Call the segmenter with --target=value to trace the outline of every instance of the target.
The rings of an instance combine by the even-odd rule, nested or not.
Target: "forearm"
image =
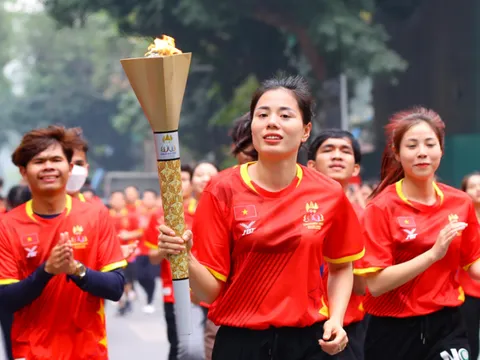
[[[50,274],[45,271],[45,264],[42,264],[27,278],[16,283],[0,286],[0,306],[7,311],[12,313],[17,311],[28,305],[40,296],[47,284],[54,275]]]
[[[477,281],[480,281],[480,261],[478,260],[473,263],[472,263],[468,269],[468,272],[471,278]]]
[[[198,299],[203,302],[210,304],[216,299],[220,292],[222,288],[223,284],[221,281],[214,277],[212,273],[204,266],[198,262],[198,261],[194,256],[190,254],[189,257],[189,274],[190,286],[193,292]]]
[[[113,301],[118,301],[123,294],[125,281],[124,275],[122,270],[118,269],[108,272],[101,272],[90,269],[88,269],[84,277],[80,279],[73,276],[69,278],[82,290],[95,296]]]
[[[376,297],[401,286],[413,279],[431,266],[435,261],[432,252],[428,251],[406,262],[399,264],[390,266],[380,271],[366,277],[367,286],[371,294]]]
[[[366,291],[366,281],[364,277],[356,275],[354,275],[353,286],[353,293],[357,295],[365,295]]]
[[[343,324],[344,316],[351,296],[353,285],[353,280],[352,263],[347,263],[345,264],[337,265],[329,264],[329,274],[327,288],[330,319]]]

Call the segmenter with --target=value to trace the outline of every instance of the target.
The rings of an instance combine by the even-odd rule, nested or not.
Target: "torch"
[[[157,160],[157,167],[163,205],[165,222],[178,236],[182,236],[185,230],[178,131],[181,108],[191,61],[191,53],[183,53],[175,47],[174,39],[164,35],[161,39],[157,39],[148,47],[148,51],[143,58],[136,58],[122,59],[121,63],[132,88],[149,122],[154,135]],[[175,311],[178,335],[191,335],[191,308],[187,252],[181,254],[169,256],[171,267],[175,300]]]

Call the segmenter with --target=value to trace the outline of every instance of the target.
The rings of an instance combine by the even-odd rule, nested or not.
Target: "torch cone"
[[[154,136],[157,158],[157,165],[164,212],[165,223],[179,236],[183,235],[185,228],[178,133],[178,128],[181,110],[191,59],[191,53],[183,53],[167,56],[123,59],[121,63],[139,102],[151,126]],[[187,252],[176,255],[169,256],[171,267],[175,300],[175,312],[178,335],[191,335],[191,307]]]
[[[183,53],[174,55],[162,57],[138,58],[122,59],[121,63],[128,79],[145,114],[154,132],[165,132],[178,130],[179,119],[191,61],[191,53]]]

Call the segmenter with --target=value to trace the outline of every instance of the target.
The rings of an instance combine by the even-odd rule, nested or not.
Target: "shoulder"
[[[301,181],[311,186],[316,187],[321,187],[325,191],[333,192],[337,196],[339,192],[343,194],[343,189],[341,185],[336,181],[325,175],[316,170],[306,167],[302,165],[299,165],[302,171],[302,177]]]
[[[101,216],[109,216],[109,211],[107,207],[103,203],[95,202],[84,202],[76,198],[72,198],[72,212],[74,215],[94,217]]]
[[[391,184],[384,189],[372,199],[368,201],[367,205],[365,209],[366,211],[369,207],[371,208],[376,207],[382,210],[386,210],[391,207],[396,205],[397,202],[402,202],[397,192],[396,188],[396,184]]]
[[[451,186],[441,183],[436,183],[436,184],[440,190],[443,195],[445,199],[450,199],[466,201],[470,202],[471,200],[470,196],[465,192]]]
[[[242,186],[241,174],[240,172],[241,166],[233,166],[235,167],[228,168],[220,172],[215,176],[211,179],[205,190],[207,192],[216,197],[226,193],[231,193],[234,189],[239,187],[237,186]]]
[[[20,205],[9,211],[0,217],[0,223],[5,226],[15,226],[21,223],[25,223],[33,221],[32,220],[28,215],[26,206],[26,202],[25,204]]]

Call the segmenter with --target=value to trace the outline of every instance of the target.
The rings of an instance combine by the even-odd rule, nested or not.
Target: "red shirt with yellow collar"
[[[391,185],[370,201],[365,210],[363,221],[366,243],[366,252],[364,257],[355,264],[355,273],[360,276],[380,271],[390,266],[408,261],[431,249],[438,237],[441,230],[450,222],[466,222],[469,226],[457,235],[450,245],[444,258],[435,263],[422,273],[407,283],[378,297],[374,297],[367,293],[364,303],[365,311],[375,316],[408,317],[429,314],[446,307],[456,307],[464,302],[464,293],[456,278],[459,267],[466,269],[480,257],[480,242],[478,230],[478,223],[472,201],[466,193],[443,184],[433,184],[438,198],[435,204],[428,206],[408,200],[402,190],[402,180]]]
[[[34,214],[31,201],[17,207],[0,219],[0,285],[6,285],[24,280],[48,259],[52,249],[60,239],[60,233],[66,232],[70,234],[75,259],[81,262],[88,268],[99,271],[112,271],[126,265],[113,224],[105,207],[94,207],[67,195],[66,207],[63,213],[53,218],[44,218]],[[63,274],[53,277],[36,300],[15,313],[12,329],[12,342],[14,358],[25,358],[29,360],[44,360],[48,359],[65,360],[95,359],[100,360],[108,360],[104,305],[104,300],[81,290]]]

